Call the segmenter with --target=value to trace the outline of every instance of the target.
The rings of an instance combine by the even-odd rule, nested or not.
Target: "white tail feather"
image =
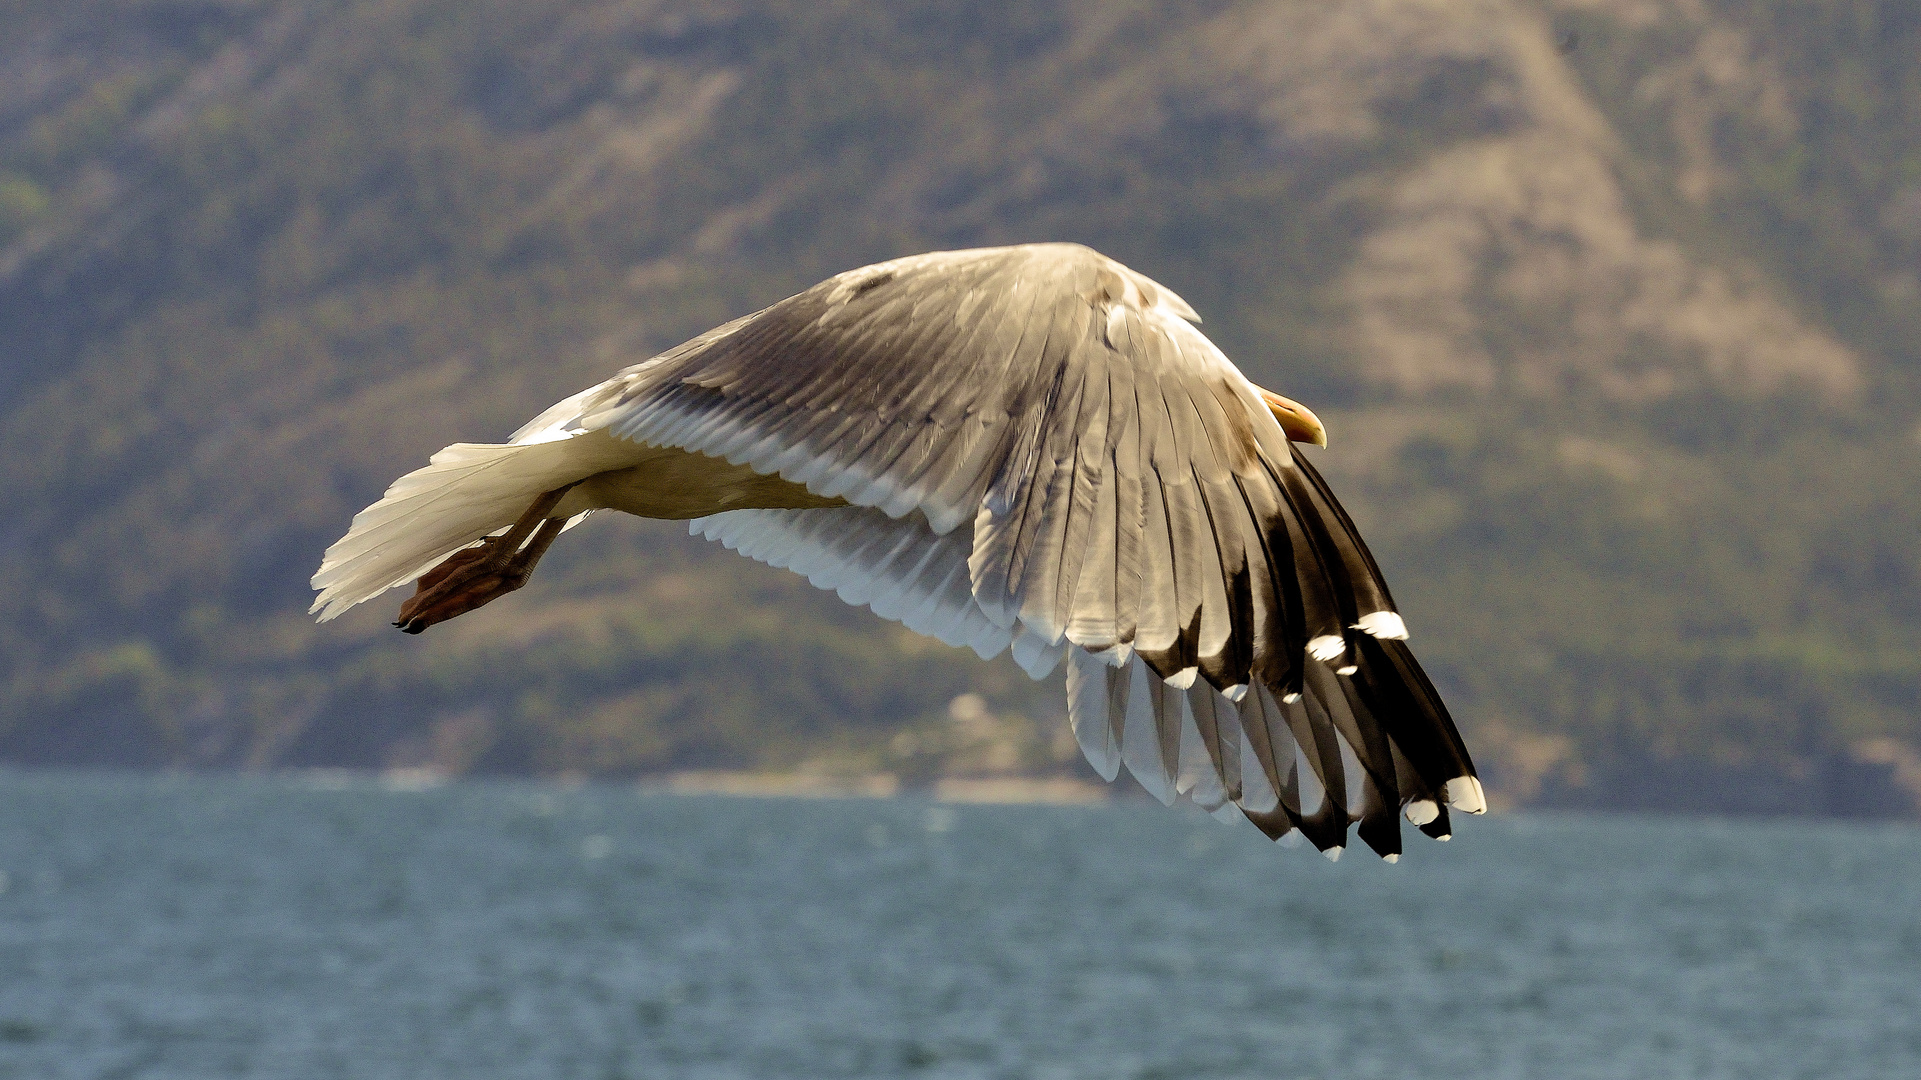
[[[631,456],[637,448],[599,434],[522,444],[455,443],[434,454],[428,466],[402,476],[389,487],[382,499],[357,514],[348,533],[329,548],[310,584],[321,591],[310,610],[324,622],[387,590],[415,580],[451,553],[510,526],[539,495],[617,465],[621,456]]]

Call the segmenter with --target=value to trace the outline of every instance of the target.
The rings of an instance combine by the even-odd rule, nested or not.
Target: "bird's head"
[[[1284,432],[1291,441],[1308,443],[1325,448],[1327,444],[1325,427],[1312,411],[1293,400],[1266,390],[1261,389],[1262,397]]]

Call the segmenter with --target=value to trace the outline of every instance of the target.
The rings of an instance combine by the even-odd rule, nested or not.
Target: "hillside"
[[[916,250],[1055,238],[1088,243],[1177,289],[1254,379],[1315,407],[1332,432],[1321,464],[1361,525],[1492,784],[1514,801],[1854,811],[1884,807],[1874,784],[1921,729],[1921,67],[1921,8],[1895,0],[1780,5],[1724,0],[1048,2],[736,3],[725,0],[139,0],[0,6],[0,356],[0,756],[10,761],[257,768],[320,765],[627,775],[690,767],[788,767],[811,760],[921,774],[948,768],[924,749],[952,744],[950,703],[972,691],[1009,732],[998,768],[1059,771],[1059,689],[915,637],[662,524],[598,519],[567,537],[526,592],[415,640],[391,632],[385,602],[319,629],[303,614],[318,553],[390,479],[453,440],[500,438],[548,402],[689,335],[850,266]]]

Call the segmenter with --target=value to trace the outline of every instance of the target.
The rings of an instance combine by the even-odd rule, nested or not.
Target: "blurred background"
[[[309,621],[306,579],[355,511],[446,442],[499,439],[550,402],[697,332],[846,268],[918,250],[1043,240],[1086,242],[1179,291],[1249,376],[1319,411],[1332,443],[1315,456],[1376,549],[1426,662],[1505,804],[1912,816],[1921,781],[1921,7],[1908,0],[1478,0],[1192,0],[1176,4],[1103,0],[765,0],[13,0],[0,8],[0,761],[249,771],[331,766],[462,774],[633,777],[700,769],[898,776],[1080,776],[1057,687],[930,642],[666,525],[604,516],[568,536],[525,592],[415,640],[392,632],[385,598],[323,628]]]

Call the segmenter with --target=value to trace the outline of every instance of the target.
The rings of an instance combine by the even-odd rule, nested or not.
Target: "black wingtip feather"
[[[1277,807],[1274,811],[1256,812],[1243,809],[1244,816],[1271,840],[1278,841],[1297,827],[1297,818],[1284,807]]]
[[[1440,697],[1404,642],[1363,637],[1359,644],[1357,659],[1361,677],[1375,701],[1375,717],[1428,789],[1439,793],[1449,778],[1476,774],[1466,748]]]
[[[1403,853],[1402,840],[1397,820],[1392,812],[1378,817],[1371,816],[1363,818],[1357,831],[1362,840],[1383,859],[1396,858]]]
[[[1449,814],[1446,804],[1436,802],[1438,813],[1434,819],[1417,827],[1421,832],[1433,838],[1443,840],[1448,839],[1452,833]]]

